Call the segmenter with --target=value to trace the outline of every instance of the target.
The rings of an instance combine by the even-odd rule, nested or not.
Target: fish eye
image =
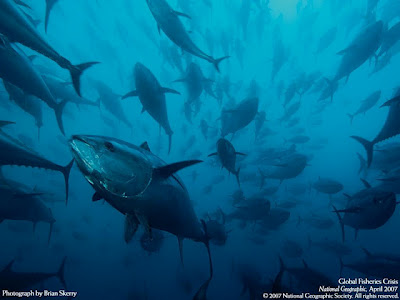
[[[115,150],[115,149],[112,143],[108,142],[105,142],[104,144],[108,151],[109,150],[110,152],[114,152]]]

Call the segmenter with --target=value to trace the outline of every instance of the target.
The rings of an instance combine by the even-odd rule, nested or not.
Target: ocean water
[[[317,270],[337,284],[338,278],[379,278],[378,271],[358,272],[345,265],[367,260],[364,250],[395,255],[400,251],[399,228],[400,220],[397,208],[379,228],[360,229],[355,239],[354,228],[345,224],[345,239],[343,243],[340,223],[333,207],[342,210],[351,207],[353,211],[340,213],[350,219],[360,216],[367,225],[386,214],[365,213],[365,204],[369,209],[381,202],[373,195],[368,203],[353,204],[347,198],[366,188],[360,178],[365,179],[373,188],[380,187],[385,176],[395,183],[400,182],[397,172],[400,156],[378,166],[373,164],[359,172],[360,164],[357,153],[367,160],[365,148],[349,136],[362,136],[371,142],[380,132],[392,107],[379,107],[392,98],[399,85],[399,34],[393,38],[393,46],[377,59],[389,29],[400,21],[400,10],[396,0],[365,1],[315,0],[249,0],[167,1],[172,8],[189,16],[178,16],[188,36],[201,51],[214,58],[230,56],[219,64],[220,72],[208,61],[191,54],[172,42],[157,23],[145,0],[107,0],[54,1],[46,33],[44,28],[45,0],[26,1],[30,8],[10,3],[39,22],[35,30],[53,49],[73,63],[100,62],[85,71],[81,77],[81,98],[72,87],[70,74],[53,61],[20,43],[12,44],[21,56],[35,55],[30,65],[42,75],[51,76],[61,83],[60,89],[70,88],[69,97],[55,99],[72,102],[72,96],[90,101],[92,105],[67,103],[62,116],[66,135],[61,134],[53,110],[36,96],[42,112],[43,125],[39,130],[33,117],[20,108],[4,87],[0,87],[0,120],[16,122],[0,130],[46,159],[64,166],[74,157],[69,143],[74,135],[97,135],[115,138],[138,146],[146,141],[152,153],[168,164],[188,160],[203,161],[177,172],[186,189],[198,220],[217,220],[228,234],[224,245],[210,244],[214,272],[207,291],[207,299],[262,299],[262,292],[270,292],[280,270],[280,256],[286,268],[299,268]],[[0,270],[14,258],[13,270],[24,272],[55,272],[66,256],[65,272],[66,290],[78,292],[77,299],[191,299],[209,276],[208,256],[204,243],[184,238],[182,265],[176,236],[165,231],[159,246],[150,253],[142,248],[141,239],[147,228],[142,224],[128,245],[124,240],[124,215],[105,200],[91,201],[95,191],[76,164],[72,168],[69,180],[69,201],[65,205],[65,184],[61,172],[4,164],[1,169],[4,178],[25,184],[25,193],[34,193],[50,209],[55,220],[49,242],[49,224],[39,221],[33,230],[31,221],[5,219],[0,225]],[[170,153],[168,134],[143,107],[138,96],[122,100],[122,96],[135,89],[134,69],[138,62],[147,67],[163,87],[175,90],[181,94],[165,93],[166,109],[172,133]],[[235,169],[238,173],[240,187],[234,174],[221,167],[220,157],[208,155],[217,151],[217,142],[223,137],[237,150]],[[238,104],[250,98],[258,98],[257,113],[234,134],[221,135],[226,118],[237,124],[249,112]],[[309,286],[287,270],[282,292],[312,292]],[[269,212],[253,217],[261,209],[250,200],[262,201],[271,210],[283,210],[289,217],[275,226],[264,224],[273,221]],[[399,127],[394,120],[389,126],[393,134],[376,144],[375,149],[397,149]],[[354,62],[367,51],[369,56],[350,72],[350,76],[335,77],[346,55]],[[351,123],[349,117],[374,91],[381,91],[380,96],[368,111],[355,116]],[[292,178],[271,178],[273,173],[294,168],[304,157],[307,164]],[[31,287],[35,289],[57,291],[64,288],[59,280],[54,277]],[[327,189],[339,183],[343,186],[332,195],[316,191],[315,184],[320,179],[330,179]],[[193,62],[202,71],[202,78],[188,76],[187,69]],[[388,279],[400,266],[399,260],[387,261]],[[368,42],[374,33],[366,31],[378,21],[383,24],[377,37]],[[188,85],[200,85],[201,96],[193,98]],[[373,74],[374,67],[384,60],[386,54],[391,62]],[[256,134],[256,120],[265,111],[265,122]],[[234,204],[232,194],[242,190],[245,199]],[[338,83],[337,89],[321,100],[321,93]],[[290,116],[283,118],[296,102],[300,107]],[[374,157],[385,158],[385,152],[374,151]],[[386,193],[397,193],[396,188],[384,187]],[[267,188],[276,188],[276,193],[266,193]],[[207,133],[202,132],[200,124],[206,124]],[[240,211],[245,217],[235,217],[234,213]],[[346,48],[344,56],[337,53]]]

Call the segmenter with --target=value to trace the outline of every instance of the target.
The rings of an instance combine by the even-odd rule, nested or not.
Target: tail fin
[[[235,177],[236,175],[237,182],[239,186],[239,189],[241,187],[240,182],[239,176],[240,172],[240,166],[236,172],[235,173]]]
[[[64,276],[65,274],[64,275],[65,268],[65,264],[67,257],[64,257],[64,258],[57,273],[55,274],[58,278],[64,287],[65,288],[66,288],[66,284]]]
[[[59,128],[62,134],[65,136],[64,124],[63,123],[62,118],[63,110],[68,100],[63,100],[63,101],[59,103],[54,105],[52,108],[54,111],[58,125]]]
[[[224,60],[230,58],[230,56],[226,56],[218,59],[213,59],[212,62],[217,71],[220,73],[219,64]]]
[[[345,235],[344,226],[343,220],[339,212],[335,206],[333,206],[334,210],[334,212],[335,212],[337,216],[341,227],[342,236],[342,240],[344,243],[345,239]]]
[[[74,162],[74,159],[72,159],[70,163],[64,167],[63,166],[60,170],[63,174],[65,182],[66,194],[66,206],[68,202],[69,188],[69,178],[70,172]]]
[[[350,124],[354,123],[353,122],[353,118],[354,120],[355,115],[351,114],[347,114],[347,115],[350,119]]]
[[[87,63],[80,64],[78,65],[71,65],[68,68],[69,71],[72,79],[73,85],[78,95],[81,96],[80,87],[80,78],[83,72],[90,67],[94,65],[100,63],[98,62],[89,62]]]
[[[209,244],[209,240],[208,233],[205,221],[201,220],[204,230],[205,234],[205,238],[204,242],[206,246],[209,258],[210,270],[210,275],[208,279],[204,282],[196,293],[193,298],[193,300],[198,300],[207,299],[206,297],[207,291],[209,284],[212,279],[213,275],[213,268]]]
[[[352,136],[350,137],[354,139],[363,145],[367,153],[367,166],[369,167],[371,165],[373,157],[373,149],[374,143],[366,140],[366,139],[356,136]]]
[[[46,4],[45,21],[45,31],[47,34],[47,30],[49,18],[51,10],[55,4],[58,0],[46,0]]]

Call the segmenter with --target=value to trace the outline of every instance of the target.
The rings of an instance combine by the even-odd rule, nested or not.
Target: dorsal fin
[[[174,94],[181,95],[181,93],[175,90],[169,88],[161,87],[160,90],[160,92],[165,93],[170,93]]]
[[[201,160],[187,160],[189,161],[184,161],[171,164],[167,165],[154,169],[153,176],[155,176],[160,177],[165,179],[169,177],[178,171],[182,169],[193,165],[202,162]]]
[[[140,148],[144,149],[150,152],[151,152],[151,151],[147,142],[148,141],[144,142],[140,145]]]

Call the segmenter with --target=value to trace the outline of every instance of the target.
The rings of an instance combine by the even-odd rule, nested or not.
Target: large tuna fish
[[[201,162],[197,160],[179,162],[168,165],[152,153],[146,142],[139,147],[116,139],[98,136],[72,136],[70,145],[79,169],[95,190],[93,200],[105,199],[110,205],[126,216],[125,227],[125,242],[131,241],[140,223],[151,235],[151,229],[153,228],[169,232],[177,236],[182,260],[182,240],[186,238],[205,243],[208,251],[210,263],[210,279],[212,276],[212,266],[209,248],[209,239],[206,226],[204,221],[200,222],[195,213],[187,190],[181,180],[175,173],[184,168]],[[204,284],[200,289],[203,293],[206,288]]]

